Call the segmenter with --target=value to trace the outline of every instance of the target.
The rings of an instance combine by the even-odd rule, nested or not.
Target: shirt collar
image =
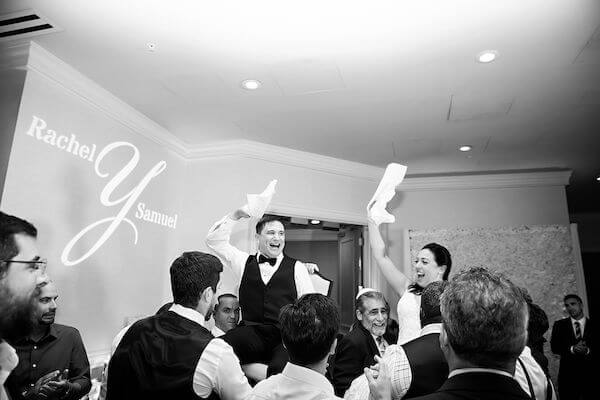
[[[460,368],[454,370],[450,372],[448,378],[450,378],[456,375],[467,373],[477,372],[481,372],[490,373],[506,376],[512,378],[513,378],[513,375],[506,371],[501,370],[497,369],[485,368]]]
[[[571,317],[570,316],[571,323],[573,326],[575,322],[579,322],[581,326],[585,324],[586,317],[585,316],[580,319],[578,319],[578,320]]]
[[[183,317],[195,322],[204,327],[205,321],[204,315],[193,309],[177,304],[173,304],[169,310]]]
[[[334,390],[332,385],[325,376],[311,369],[304,367],[288,362],[282,371],[282,375],[297,380],[302,381],[312,386],[317,387],[321,390],[332,396],[334,395]]]
[[[442,324],[440,323],[434,323],[424,326],[421,330],[420,337],[428,334],[437,333],[441,333],[441,328]]]
[[[259,251],[258,250],[256,256],[257,262],[261,254],[262,255],[267,258],[272,258],[267,255],[264,254]],[[283,258],[283,252],[276,257],[277,262],[280,262]]]
[[[35,341],[30,337],[32,336],[26,336],[20,339],[16,340],[15,340],[14,344],[17,344],[21,345],[29,343],[39,343],[43,342],[47,340],[52,340],[57,339],[59,335],[58,330],[54,323],[50,325],[50,326],[46,333],[37,341]]]
[[[212,329],[211,332],[214,337],[219,337],[224,335],[225,333],[224,331],[219,328],[219,327],[215,325]]]

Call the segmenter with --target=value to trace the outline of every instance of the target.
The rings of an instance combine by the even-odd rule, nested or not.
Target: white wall
[[[179,221],[184,217],[179,205],[184,164],[182,159],[135,130],[128,121],[118,117],[108,109],[117,106],[117,100],[85,78],[63,66],[62,72],[96,92],[97,98],[87,96],[74,85],[68,86],[36,68],[28,70],[17,120],[5,183],[2,211],[28,219],[38,227],[40,255],[49,259],[48,272],[57,285],[60,294],[57,322],[75,326],[80,330],[88,351],[92,353],[109,349],[112,338],[122,326],[126,316],[152,314],[163,301],[163,282],[168,279],[168,267],[176,254],[177,230],[135,218],[136,207],[141,201],[153,209],[169,215],[179,214]],[[152,179],[135,200],[132,208],[123,214],[137,227],[138,241],[134,243],[134,229],[124,220],[90,257],[75,265],[66,265],[60,260],[67,243],[86,227],[100,220],[118,215],[126,204],[116,200],[128,194],[154,166],[164,160],[167,164],[164,171]],[[109,181],[132,159],[133,147],[122,147],[110,152],[101,163],[99,172],[109,174],[103,178],[96,170],[96,164],[67,151],[66,142],[62,142],[63,150],[51,142],[50,129],[58,136],[74,136],[80,145],[96,146],[96,161],[101,150],[114,143],[126,142],[139,150],[139,162],[123,182],[102,203],[101,196]],[[105,223],[92,230],[76,244],[68,259],[75,260],[90,250],[109,226]],[[47,141],[28,134],[34,121]],[[33,48],[33,56],[44,56],[45,62],[59,62],[50,57]],[[119,104],[133,117],[136,111]],[[41,129],[42,120],[46,127]]]

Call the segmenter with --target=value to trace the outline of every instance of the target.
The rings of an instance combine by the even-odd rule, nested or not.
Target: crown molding
[[[240,157],[260,160],[328,173],[376,182],[380,179],[384,171],[382,168],[346,160],[298,150],[247,140],[232,140],[197,146],[188,149],[187,157],[192,160],[216,159],[226,157]]]
[[[497,188],[533,187],[546,186],[565,186],[569,184],[572,170],[539,170],[537,171],[514,171],[499,173],[495,172],[471,174],[445,175],[422,177],[408,177],[397,187],[397,191],[413,191],[446,190],[476,189]]]
[[[150,119],[60,59],[32,40],[29,44],[29,57],[27,63],[27,69],[36,73],[62,87],[69,92],[95,107],[112,118],[138,134],[147,138],[181,157],[186,157],[186,144],[167,130]]]

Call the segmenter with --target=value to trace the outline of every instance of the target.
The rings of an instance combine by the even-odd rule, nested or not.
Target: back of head
[[[538,305],[534,303],[528,303],[529,314],[528,333],[528,345],[533,345],[537,343],[543,343],[545,340],[543,336],[549,328],[549,321],[547,316],[544,310]]]
[[[291,362],[301,366],[307,366],[322,361],[328,354],[339,330],[340,318],[336,305],[331,299],[321,294],[313,293],[302,296],[292,304],[284,306],[281,310],[279,319],[283,343],[288,351]]]
[[[429,284],[423,291],[421,295],[421,325],[424,326],[433,323],[440,323],[441,319],[440,302],[441,296],[448,284],[448,281],[436,281]]]
[[[185,252],[174,261],[170,268],[171,284],[174,302],[186,307],[193,308],[197,306],[199,297],[207,287],[211,287],[215,292],[219,278],[219,274],[224,269],[219,259],[213,255],[196,251]]]
[[[14,238],[14,234],[22,234],[36,238],[37,236],[37,230],[32,224],[27,221],[0,211],[0,260],[8,260],[20,253]],[[8,263],[4,262],[0,262],[0,277],[4,277]]]
[[[478,267],[461,272],[454,277],[442,294],[440,307],[447,339],[455,354],[462,359],[480,367],[504,369],[506,365],[514,362],[525,346],[527,335],[528,312],[526,303],[519,288],[501,274]]]

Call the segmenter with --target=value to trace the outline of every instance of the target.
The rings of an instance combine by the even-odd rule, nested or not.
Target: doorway
[[[346,224],[312,219],[280,216],[285,221],[286,235],[286,255],[304,262],[311,262],[317,264],[321,273],[324,277],[333,281],[330,297],[340,306],[341,319],[341,331],[347,332],[354,320],[354,302],[358,287],[363,281],[362,277],[363,233],[364,227],[360,225]]]

